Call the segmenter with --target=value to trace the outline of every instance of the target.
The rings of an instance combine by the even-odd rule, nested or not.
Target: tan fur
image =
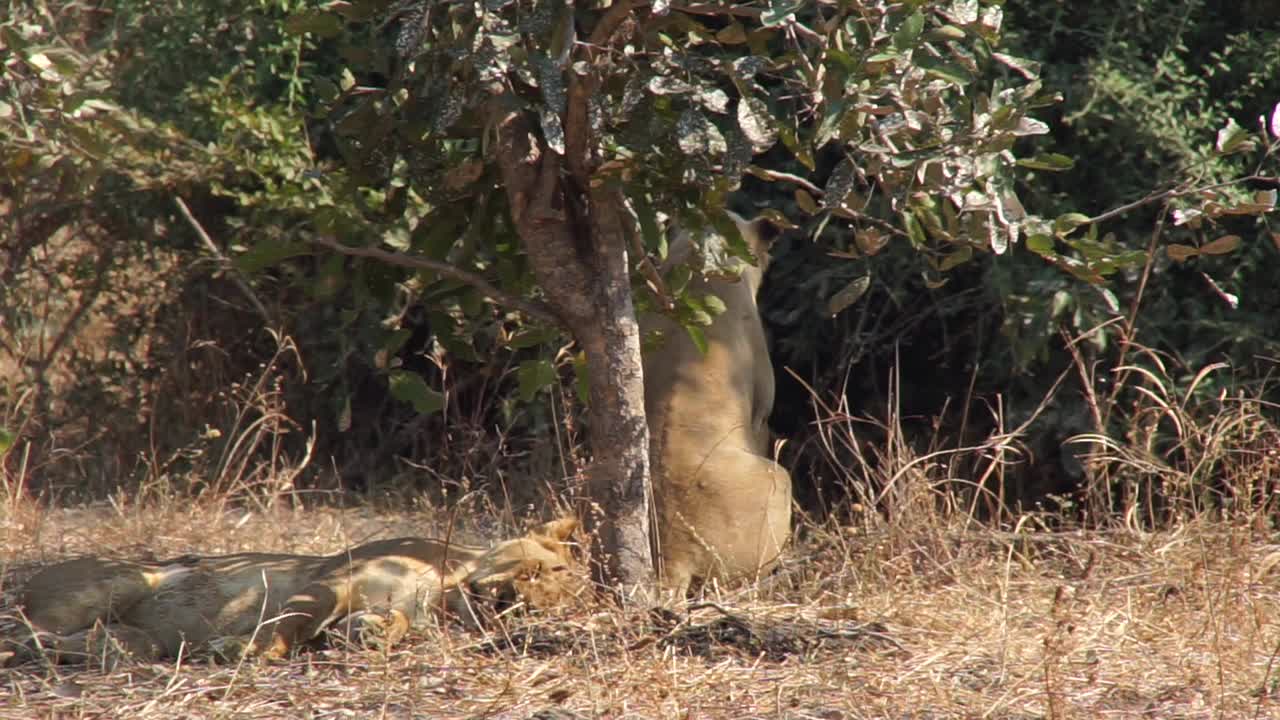
[[[524,601],[539,608],[565,604],[583,593],[587,583],[575,566],[566,540],[578,525],[575,518],[562,518],[490,549],[460,545],[436,539],[408,538],[374,541],[331,556],[247,553],[206,557],[191,556],[163,562],[75,559],[45,568],[32,577],[18,598],[36,635],[19,646],[18,660],[42,647],[55,661],[106,655],[115,649],[142,659],[177,656],[184,646],[189,650],[232,639],[245,640],[244,653],[282,657],[341,618],[358,615],[361,624],[382,630],[386,642],[395,643],[409,628],[424,625],[434,609],[442,609],[477,624],[477,604]]]
[[[762,238],[762,219],[750,223],[734,215],[734,220],[757,258],[758,266],[745,265],[739,279],[698,281],[687,290],[697,295],[713,292],[728,308],[705,331],[708,352],[702,354],[683,328],[665,316],[642,317],[642,332],[662,331],[664,343],[644,357],[646,408],[655,458],[654,491],[656,510],[655,549],[662,586],[677,598],[685,597],[693,580],[753,579],[773,565],[790,533],[791,485],[789,473],[771,459],[767,420],[774,400],[774,378],[756,297],[768,260],[768,242]],[[678,232],[672,242],[669,262],[680,262],[692,251],[689,236]]]

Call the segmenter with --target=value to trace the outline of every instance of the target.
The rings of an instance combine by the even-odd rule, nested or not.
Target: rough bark
[[[641,588],[654,580],[650,543],[651,476],[648,427],[645,412],[639,328],[631,295],[627,240],[622,223],[621,199],[611,192],[592,191],[591,221],[601,319],[580,336],[589,358],[599,358],[599,363],[588,362],[590,377],[592,443],[596,466],[592,475],[592,494],[606,501],[599,533],[606,549],[611,552],[609,570],[627,588]]]
[[[640,589],[645,597],[654,577],[649,543],[650,495],[648,432],[645,418],[639,332],[631,297],[626,237],[620,195],[606,187],[588,189],[588,183],[575,180],[584,174],[587,163],[571,162],[577,172],[567,173],[561,157],[540,147],[523,113],[506,105],[502,95],[495,96],[490,116],[499,138],[495,149],[514,223],[549,306],[585,350],[589,375],[591,442],[594,460],[590,490],[601,514],[589,512],[585,518],[597,533],[593,566],[599,579],[618,588],[625,597]]]

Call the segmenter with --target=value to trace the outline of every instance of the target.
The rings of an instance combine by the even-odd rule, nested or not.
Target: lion
[[[425,626],[435,609],[441,609],[475,627],[480,624],[481,605],[497,611],[518,601],[540,609],[565,605],[584,595],[589,584],[576,566],[568,539],[579,524],[575,517],[565,517],[537,527],[524,536],[487,548],[462,545],[443,540],[412,537],[373,541],[330,556],[248,553],[215,556],[185,556],[166,561],[127,561],[88,557],[65,561],[40,570],[25,584],[18,601],[33,632],[25,641],[11,644],[12,663],[29,659],[43,650],[54,662],[72,662],[118,650],[143,661],[172,657],[191,650],[232,644],[242,655],[281,659],[343,618],[352,618],[388,645],[398,642],[408,630]]]
[[[747,220],[729,213],[756,258],[756,265],[742,264],[740,277],[696,279],[686,292],[695,295],[716,294],[726,307],[704,331],[706,350],[704,355],[678,322],[655,313],[641,318],[641,333],[662,332],[662,345],[643,355],[645,407],[650,429],[655,510],[654,549],[660,587],[676,599],[686,598],[693,581],[729,581],[756,578],[773,566],[790,534],[791,482],[789,473],[771,459],[767,419],[774,401],[774,377],[756,297],[769,260],[768,248],[778,232],[766,219]],[[673,234],[667,265],[684,262],[695,249],[688,232],[678,231]]]

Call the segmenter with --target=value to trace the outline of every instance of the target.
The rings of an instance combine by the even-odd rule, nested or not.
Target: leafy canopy
[[[1068,236],[1083,222],[1042,220],[1025,213],[1014,184],[1018,167],[1057,171],[1071,166],[1070,159],[1053,153],[1020,158],[1013,153],[1019,139],[1048,131],[1030,113],[1058,99],[1041,88],[1036,63],[998,52],[1003,13],[999,5],[967,0],[944,2],[776,2],[733,5],[623,2],[570,4],[559,0],[485,0],[473,3],[419,2],[389,16],[384,2],[355,0],[297,18],[294,29],[335,38],[353,61],[334,97],[332,120],[340,155],[362,183],[386,193],[382,200],[405,220],[382,233],[380,241],[398,250],[486,269],[487,262],[522,268],[506,218],[492,151],[494,104],[534,117],[540,146],[587,167],[591,184],[610,183],[621,190],[649,251],[665,257],[659,213],[694,228],[715,228],[699,238],[728,238],[726,247],[704,246],[699,271],[721,271],[750,253],[721,211],[746,175],[794,185],[797,206],[816,217],[815,238],[831,221],[850,227],[848,252],[872,254],[892,238],[908,241],[941,273],[981,252],[1001,253],[1031,235],[1037,251],[1071,271],[1100,276],[1109,269],[1056,254],[1051,238]],[[678,296],[688,269],[676,269],[664,288]],[[686,321],[707,322],[710,316],[679,302]],[[361,245],[369,236],[352,227],[341,241]]]

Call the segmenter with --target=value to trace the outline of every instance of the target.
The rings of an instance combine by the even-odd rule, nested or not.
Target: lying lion
[[[442,609],[472,624],[478,623],[477,604],[502,606],[517,602],[543,608],[566,604],[583,593],[587,582],[576,569],[567,539],[577,526],[576,518],[567,517],[541,525],[523,537],[503,542],[490,549],[460,545],[437,539],[408,538],[374,541],[331,556],[244,553],[211,557],[188,556],[164,562],[74,559],[44,568],[28,581],[18,599],[34,632],[27,640],[10,644],[14,662],[29,659],[42,650],[56,663],[123,653],[149,661],[228,641],[242,641],[242,653],[280,659],[342,618],[351,617],[380,634],[387,645],[395,643],[411,628],[423,626],[434,609]]]
[[[645,402],[654,460],[655,552],[661,584],[675,599],[685,598],[692,581],[754,579],[774,564],[790,533],[791,481],[788,472],[771,459],[767,419],[774,401],[774,377],[756,297],[769,258],[768,249],[777,231],[765,220],[748,221],[730,214],[757,261],[755,267],[744,263],[739,278],[698,280],[686,292],[696,296],[715,293],[727,308],[704,331],[707,351],[703,354],[679,325],[667,316],[649,315],[641,319],[642,332],[662,331],[663,344],[644,355]],[[686,262],[695,249],[687,232],[676,232],[671,243],[668,264]]]

